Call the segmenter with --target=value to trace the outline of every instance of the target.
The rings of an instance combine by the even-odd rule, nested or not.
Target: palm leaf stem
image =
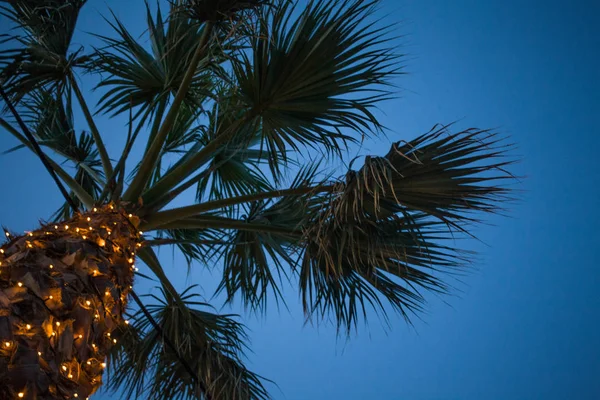
[[[93,138],[100,156],[105,175],[107,177],[112,175],[112,165],[109,156],[91,112],[82,94],[75,78],[73,74],[69,74],[69,80],[70,82],[91,132]]]
[[[197,47],[192,59],[171,106],[152,143],[147,152],[145,152],[143,160],[137,173],[123,197],[127,201],[135,201],[142,193],[151,177],[158,160],[161,154],[161,151],[171,129],[176,120],[180,107],[183,103],[184,99],[188,92],[200,61],[205,54],[214,23],[208,21],[205,26]]]

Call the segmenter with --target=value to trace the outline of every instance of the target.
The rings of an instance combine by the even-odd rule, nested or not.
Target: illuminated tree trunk
[[[133,280],[135,252],[140,240],[136,217],[112,205],[108,205],[85,214],[79,214],[59,224],[49,224],[22,236],[6,235],[8,240],[0,249],[0,399],[85,399],[99,388],[108,350],[119,340],[116,328],[125,322],[123,316]]]

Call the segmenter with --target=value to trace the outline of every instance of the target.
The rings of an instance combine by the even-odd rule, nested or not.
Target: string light
[[[0,249],[0,253],[3,254],[4,254],[4,249]]]
[[[128,214],[128,217],[131,218],[133,217],[133,214]]]
[[[129,258],[128,261],[131,265],[134,261],[134,259],[133,258]]]
[[[81,335],[80,333],[78,336],[79,339],[82,339],[83,337],[82,333]]]
[[[91,301],[87,300],[86,303],[87,306],[90,306],[91,305]]]
[[[127,326],[128,325],[130,324],[129,320],[125,320],[124,322]]]
[[[90,363],[89,359],[86,363],[87,365],[91,365],[91,361]]]
[[[23,284],[22,282],[18,282],[17,284],[20,288],[21,286],[22,288]]]
[[[106,367],[106,363],[104,362],[102,362],[101,365],[102,368],[105,368]]]
[[[18,395],[19,398],[23,398],[24,397],[24,393],[23,392],[19,392]]]
[[[40,351],[38,351],[38,356],[41,356],[42,354],[42,352]]]
[[[88,222],[92,220],[90,219],[92,218],[88,217],[86,219]]]
[[[81,237],[85,240],[88,238],[86,237],[88,236],[84,235]]]
[[[68,230],[69,229],[69,225],[65,225],[64,229],[65,227],[65,230]]]
[[[97,212],[97,208],[93,208],[93,211],[96,212]]]
[[[50,264],[49,267],[51,269],[55,268],[54,267],[53,264]]]
[[[52,294],[51,296],[50,294],[49,299],[51,299],[52,301],[53,297]]]
[[[68,375],[69,380],[70,379],[74,377],[73,376],[70,372]]]
[[[117,339],[113,339],[113,343],[116,344],[117,343]]]
[[[58,321],[56,321],[56,326],[60,326],[62,324]]]
[[[67,366],[66,365],[62,365],[63,372],[64,371],[68,370],[67,369]]]
[[[33,237],[33,233],[32,232],[28,232],[28,236]]]
[[[10,235],[10,233],[9,232],[5,232],[5,234],[8,238]]]
[[[26,329],[29,330],[31,329],[31,325],[30,324],[26,324]]]
[[[99,238],[97,243],[99,243],[97,244],[101,247],[104,247],[106,243],[104,239],[100,238]]]
[[[76,393],[75,392],[73,396],[76,398],[78,397],[78,394]]]
[[[8,341],[4,343],[7,348],[11,347],[11,342],[8,342]]]
[[[109,296],[110,295],[110,291],[106,290],[105,293],[106,296]]]
[[[54,229],[57,230],[58,228],[58,226],[56,225],[54,225]]]

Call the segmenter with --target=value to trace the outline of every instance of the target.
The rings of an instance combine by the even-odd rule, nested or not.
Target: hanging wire
[[[49,163],[47,158],[34,137],[20,116],[7,95],[2,86],[0,86],[0,95],[28,140],[29,140],[36,154],[40,159],[49,173],[52,177],[62,194],[75,213],[78,212],[78,208],[71,196],[68,193],[62,183]]]

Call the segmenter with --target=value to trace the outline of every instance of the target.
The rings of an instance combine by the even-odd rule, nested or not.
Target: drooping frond
[[[333,315],[339,328],[351,329],[370,306],[385,315],[384,299],[407,318],[421,307],[425,299],[421,290],[440,292],[446,291],[447,285],[443,282],[441,273],[452,272],[468,263],[468,254],[443,242],[453,239],[456,232],[468,234],[467,223],[476,221],[472,213],[498,211],[501,203],[507,199],[508,189],[498,185],[513,178],[502,168],[510,163],[505,154],[510,148],[494,133],[472,129],[452,134],[444,125],[410,142],[396,143],[385,157],[367,159],[360,171],[350,171],[337,190],[332,191],[328,202],[324,203],[319,216],[304,227],[306,248],[300,271],[300,286],[305,312],[311,317],[326,318]]]
[[[207,310],[208,305],[196,300],[197,296],[189,292],[194,288],[190,288],[181,294],[182,303],[175,301],[163,293],[163,298],[152,296],[157,303],[147,306],[148,311],[160,326],[163,332],[198,376],[191,377],[171,349],[165,345],[160,332],[153,328],[150,322],[143,313],[138,313],[130,322],[131,329],[125,329],[125,335],[117,352],[113,352],[110,368],[111,373],[108,384],[111,389],[124,388],[123,398],[134,396],[151,400],[174,399],[205,399],[218,400],[241,399],[266,399],[268,396],[261,382],[261,378],[244,367],[242,363],[243,352],[247,338],[242,325],[234,320],[233,316],[213,314]]]

